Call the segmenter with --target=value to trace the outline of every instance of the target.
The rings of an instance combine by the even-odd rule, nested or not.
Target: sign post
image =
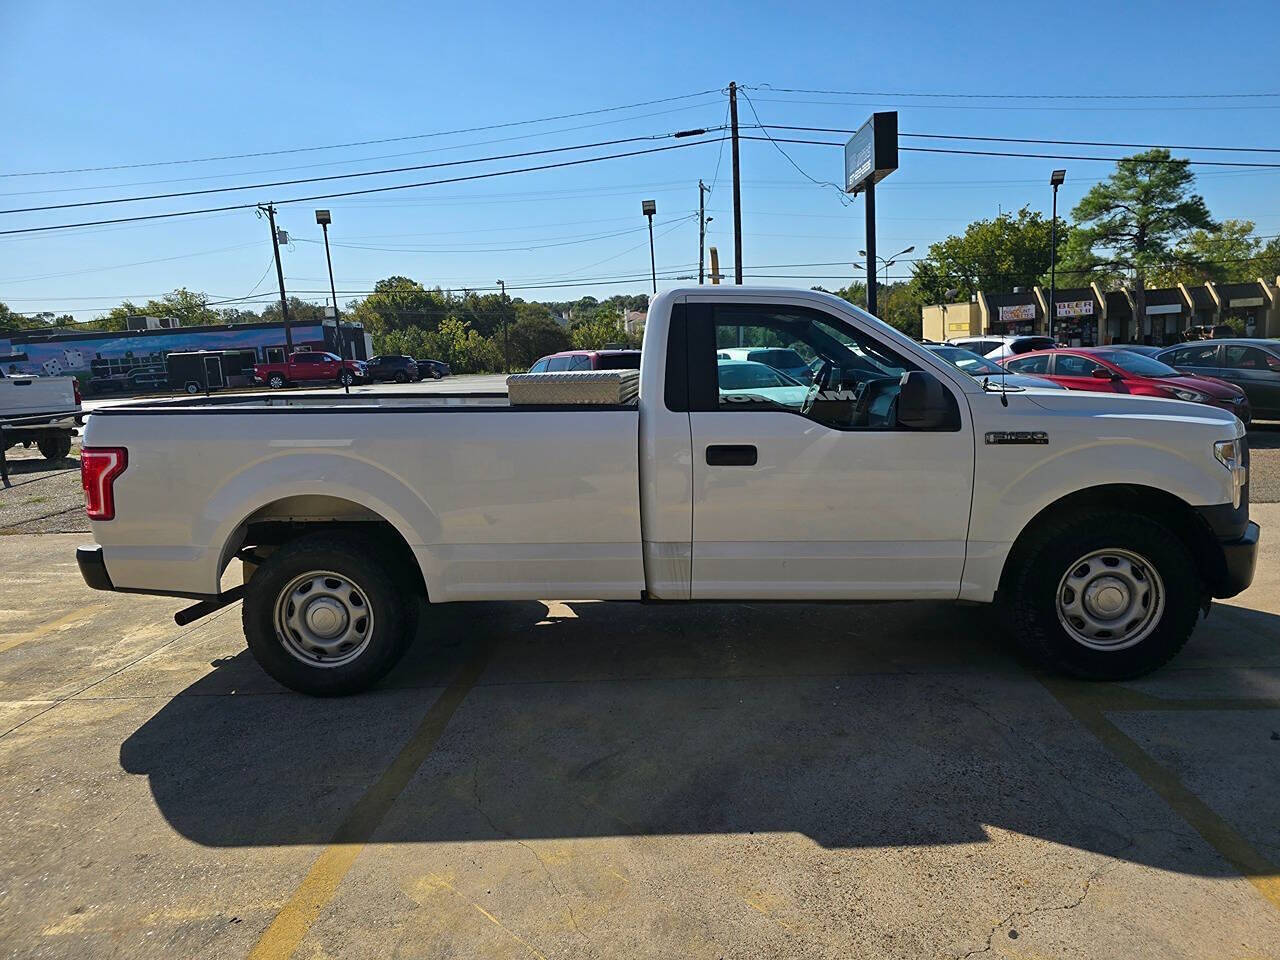
[[[845,192],[855,195],[865,191],[867,280],[867,296],[868,312],[877,315],[877,268],[875,210],[875,184],[898,168],[898,152],[897,111],[873,113],[870,119],[860,127],[845,145]]]

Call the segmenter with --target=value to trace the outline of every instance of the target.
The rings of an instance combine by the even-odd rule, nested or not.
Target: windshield
[[[1099,352],[1095,354],[1099,358],[1135,375],[1156,377],[1177,376],[1178,372],[1171,367],[1150,357],[1124,350]]]
[[[783,373],[763,364],[747,361],[720,361],[718,365],[718,377],[720,389],[733,390],[788,386],[800,386],[799,382]]]
[[[977,377],[1000,375],[1006,372],[1001,366],[969,350],[956,347],[939,347],[930,349],[945,360],[972,376]]]

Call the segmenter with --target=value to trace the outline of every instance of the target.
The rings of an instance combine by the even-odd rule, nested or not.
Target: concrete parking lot
[[[312,700],[285,691],[261,673],[244,648],[237,605],[182,629],[170,618],[183,601],[92,592],[81,584],[72,555],[83,533],[32,534],[31,498],[75,478],[74,463],[49,465],[20,462],[0,510],[0,670],[0,955],[16,957],[967,957],[1280,957],[1280,540],[1280,505],[1256,505],[1265,546],[1255,586],[1215,609],[1176,662],[1146,680],[1120,685],[1082,685],[1039,675],[1007,648],[986,610],[939,604],[654,606],[548,602],[431,607],[410,657],[375,693],[338,700]],[[1254,491],[1273,483],[1267,441],[1255,441]]]

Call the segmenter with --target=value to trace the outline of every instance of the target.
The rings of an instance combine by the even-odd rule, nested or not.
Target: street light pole
[[[331,221],[330,210],[316,210],[315,214],[317,223],[322,226],[333,308],[335,323],[335,330],[338,340],[340,358],[345,362],[347,358],[345,338],[343,334],[336,296],[336,289],[333,272],[327,228]],[[344,392],[350,394],[350,372],[344,371],[343,380]]]
[[[501,279],[496,281],[500,288],[503,305],[502,314],[503,343],[504,361],[504,373],[510,373],[508,326],[507,317],[505,308],[506,304],[505,282]]]
[[[871,295],[872,288],[876,285],[878,272],[872,262],[872,257],[882,265],[886,271],[895,264],[898,258],[914,251],[914,244],[892,255],[887,259],[876,255],[873,248],[859,250],[858,254],[866,259],[869,265],[868,272],[868,296],[869,312],[874,312],[869,305],[874,301]],[[871,250],[870,256],[867,249]]]
[[[1049,316],[1047,320],[1047,335],[1052,339],[1054,323],[1056,319],[1056,203],[1059,186],[1065,181],[1066,169],[1052,170],[1050,182],[1052,189],[1051,253],[1051,285],[1049,307]]]
[[[648,218],[649,241],[651,256],[652,291],[656,295],[657,291],[656,286],[656,263],[654,249],[653,226],[653,218],[656,212],[656,203],[652,200],[642,200],[642,212]]]

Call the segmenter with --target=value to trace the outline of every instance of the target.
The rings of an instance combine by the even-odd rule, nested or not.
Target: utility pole
[[[500,286],[502,305],[502,318],[503,340],[504,366],[504,373],[510,373],[508,326],[506,308],[505,281],[500,279],[495,282]]]
[[[737,82],[729,82],[729,101],[731,124],[733,199],[735,266],[735,283],[741,285],[743,281],[741,220],[739,145],[739,134],[737,104]]]
[[[279,247],[279,238],[274,220],[275,208],[273,204],[267,204],[258,206],[259,214],[265,210],[268,218],[273,245],[274,257],[278,280],[281,308],[286,344],[286,360],[293,352],[293,346],[286,293]]]
[[[705,193],[707,188],[700,178],[698,186],[699,190],[699,264],[698,279],[699,285],[704,285],[705,243],[706,220],[705,215]]]

